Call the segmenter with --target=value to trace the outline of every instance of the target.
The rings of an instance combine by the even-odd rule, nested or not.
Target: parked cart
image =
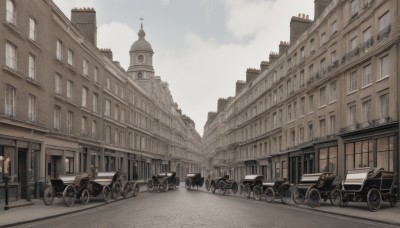
[[[122,190],[121,193],[124,198],[125,198],[131,195],[134,197],[136,197],[138,195],[140,188],[136,181],[125,181],[122,186]]]
[[[203,176],[202,178],[200,173],[188,173],[185,180],[185,187],[188,191],[191,188],[197,187],[197,190],[200,187],[202,187],[204,182],[204,178]]]
[[[350,201],[367,201],[367,203],[369,210],[374,212],[379,210],[381,205],[381,201],[388,201],[393,208],[396,204],[398,199],[398,175],[394,172],[386,171],[382,168],[374,168],[366,167],[347,171],[346,179],[342,182],[342,188],[333,190],[331,196],[335,205],[347,206]]]
[[[303,175],[299,183],[294,187],[292,196],[293,200],[296,204],[301,204],[307,199],[310,206],[314,208],[315,207],[319,207],[321,197],[325,201],[329,199],[333,205],[331,197],[331,191],[339,186],[334,186],[334,182],[336,177],[335,173],[325,172],[323,173],[303,174]]]
[[[88,190],[89,190],[90,195],[95,197],[101,194],[102,195],[104,200],[107,201],[111,198],[115,198],[114,199],[118,198],[121,194],[122,190],[122,186],[120,178],[120,171],[117,171],[113,172],[99,172],[96,177],[96,178],[90,181]]]
[[[262,183],[262,187],[258,185],[253,188],[253,195],[256,200],[261,200],[263,194],[264,196],[265,194],[265,198],[268,203],[272,203],[274,199],[279,198],[281,199],[282,203],[288,203],[290,202],[291,194],[291,187],[286,178],[277,178],[274,180],[268,180]]]
[[[238,190],[238,186],[237,182],[231,179],[229,179],[229,175],[224,175],[226,176],[216,178],[211,180],[210,187],[211,192],[214,193],[218,188],[218,191],[219,193],[224,195],[228,189],[231,189],[233,194],[237,194],[236,193]]]
[[[87,204],[89,201],[89,193],[87,188],[89,181],[89,175],[85,173],[78,175],[61,175],[59,179],[50,179],[51,185],[52,186],[48,186],[44,191],[43,201],[45,205],[51,205],[53,202],[55,197],[59,198],[63,198],[65,205],[69,207],[73,205],[76,199],[79,198],[83,204]]]
[[[175,172],[169,172],[165,173],[160,173],[156,175],[153,175],[152,179],[148,181],[148,186],[147,184],[148,190],[149,192],[153,192],[155,190],[166,191],[169,189],[176,189],[176,188],[179,184],[179,178],[177,177]]]
[[[251,193],[252,192],[253,192],[254,187],[258,186],[261,187],[262,185],[263,180],[263,176],[261,175],[246,175],[242,180],[240,185],[239,186],[239,193],[240,195],[244,194],[246,197],[250,197]]]

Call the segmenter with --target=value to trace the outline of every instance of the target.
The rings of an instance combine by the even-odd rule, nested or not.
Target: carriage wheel
[[[134,191],[132,193],[133,197],[135,197],[139,194],[140,188],[141,187],[137,184],[135,184],[132,191]]]
[[[102,190],[102,193],[104,201],[106,201],[110,200],[111,196],[111,190],[109,186],[104,186]]]
[[[377,189],[373,188],[371,189],[370,189],[367,195],[367,203],[370,211],[374,212],[379,210],[381,205],[381,194]]]
[[[218,185],[218,190],[220,194],[225,195],[226,191],[226,189],[227,185],[225,181],[220,181]]]
[[[342,197],[341,193],[339,189],[335,189],[331,192],[330,197],[330,201],[332,205],[337,206],[341,206],[342,202]]]
[[[55,194],[53,187],[49,186],[44,190],[44,192],[43,201],[45,205],[50,205],[52,204],[54,200]]]
[[[121,188],[122,190],[120,182],[115,182],[112,186],[112,193],[111,197],[114,199],[117,199],[121,194]]]
[[[74,186],[70,185],[69,185],[64,189],[63,193],[63,197],[65,205],[69,207],[73,205],[75,201],[76,197],[76,190]]]
[[[210,191],[213,193],[215,193],[216,189],[215,182],[212,182],[210,187]]]
[[[233,194],[236,194],[238,191],[238,185],[236,181],[235,180],[232,184],[232,188],[231,189]]]
[[[275,193],[274,190],[270,187],[269,186],[266,190],[265,195],[266,202],[270,203],[274,201],[275,197]]]
[[[84,189],[82,193],[80,199],[83,205],[84,203],[84,205],[88,204],[90,198],[90,194],[89,194],[88,190]]]
[[[169,187],[168,182],[168,180],[166,179],[164,179],[161,186],[161,190],[165,192],[166,191],[168,190],[168,185]]]
[[[171,184],[171,185],[170,189],[173,190],[177,188],[176,185],[177,184],[173,181]]]
[[[281,202],[287,204],[291,203],[290,202],[291,196],[291,192],[290,187],[286,187],[288,188],[281,190],[283,191],[281,195]]]
[[[239,195],[242,195],[244,191],[244,186],[245,185],[241,184],[239,186]]]
[[[321,199],[319,191],[317,189],[313,188],[313,190],[312,188],[308,194],[308,199],[309,203],[312,208],[317,207],[321,206],[320,205],[320,199]]]
[[[149,180],[147,186],[147,188],[149,192],[153,192],[154,190],[154,184],[153,180]]]
[[[246,184],[244,187],[244,194],[248,199],[250,197],[251,193],[251,191],[250,184]]]
[[[185,184],[185,188],[188,190],[190,190],[192,183],[192,181],[189,177],[187,180],[186,178]]]
[[[304,191],[300,191],[296,186],[293,191],[292,196],[293,201],[297,204],[302,204],[305,200],[305,196]]]
[[[261,194],[261,190],[260,186],[255,186],[253,189],[253,195],[254,199],[259,201],[259,199],[260,201],[262,196]]]
[[[131,187],[129,182],[127,181],[123,184],[121,194],[125,199],[127,197],[130,192],[131,189],[129,188]]]

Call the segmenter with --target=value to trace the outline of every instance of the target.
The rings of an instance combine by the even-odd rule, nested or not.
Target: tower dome
[[[133,43],[131,47],[130,52],[142,51],[146,51],[153,52],[153,50],[149,42],[145,40],[145,33],[143,29],[143,24],[141,24],[141,28],[138,33],[139,39]]]

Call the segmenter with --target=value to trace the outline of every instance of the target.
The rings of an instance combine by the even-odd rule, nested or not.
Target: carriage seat
[[[316,187],[321,188],[325,187],[327,188],[331,188],[332,184],[333,184],[334,180],[336,177],[336,175],[332,173],[331,173],[324,175],[324,178],[322,178],[322,175],[318,181],[318,186]]]
[[[372,169],[372,170],[368,172],[368,178],[378,178],[380,175],[384,170],[384,168],[376,168]]]

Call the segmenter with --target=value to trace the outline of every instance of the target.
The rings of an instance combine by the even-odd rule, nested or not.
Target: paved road
[[[156,193],[142,193],[137,197],[119,201],[101,207],[78,213],[25,225],[22,227],[55,227],[59,228],[66,227],[95,227],[99,228],[106,227],[198,227],[206,228],[211,227],[334,227],[349,227],[353,228],[360,227],[391,227],[386,225],[374,223],[367,221],[323,213],[316,211],[302,209],[296,206],[280,204],[278,201],[272,204],[268,204],[263,201],[258,201],[209,193],[196,190],[187,191],[182,186],[176,190]]]

